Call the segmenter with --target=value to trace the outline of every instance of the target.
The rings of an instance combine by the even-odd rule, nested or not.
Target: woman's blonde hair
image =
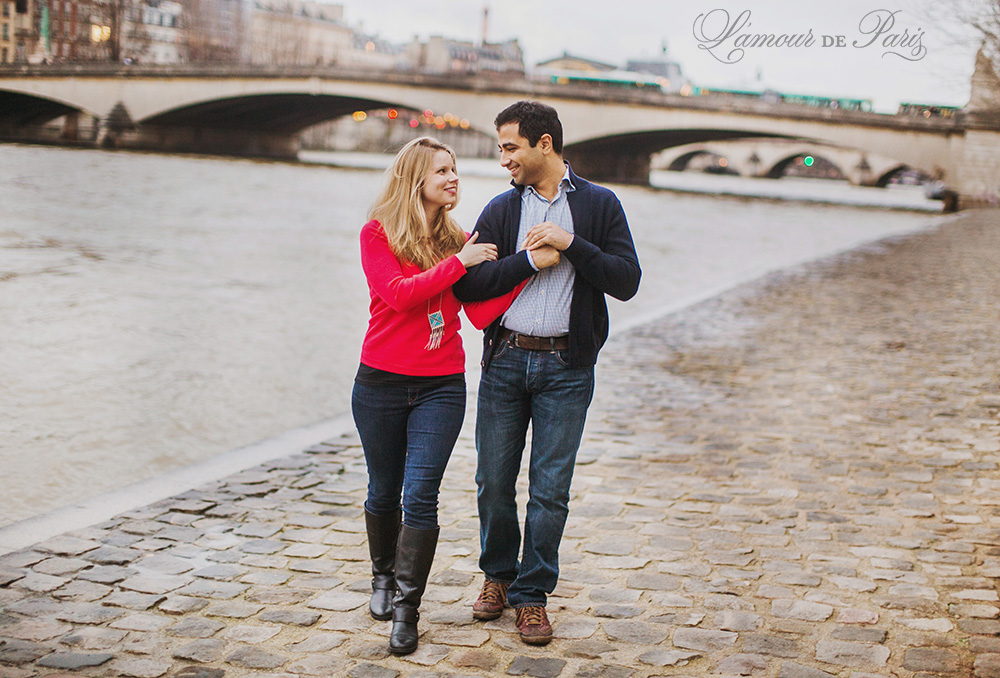
[[[433,156],[439,151],[448,151],[454,163],[455,155],[451,148],[430,137],[420,137],[409,142],[398,152],[391,166],[386,172],[384,187],[369,212],[369,218],[380,221],[393,253],[399,258],[417,265],[423,270],[458,252],[465,244],[465,234],[448,213],[455,205],[438,210],[430,224],[430,239],[424,237],[424,225],[425,215],[422,199],[425,178],[431,167]]]

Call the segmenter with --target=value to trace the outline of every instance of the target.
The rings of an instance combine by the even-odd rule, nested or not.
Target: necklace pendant
[[[444,320],[442,311],[439,310],[428,314],[428,319],[430,327],[430,336],[427,344],[424,350],[434,350],[440,347],[444,332]]]

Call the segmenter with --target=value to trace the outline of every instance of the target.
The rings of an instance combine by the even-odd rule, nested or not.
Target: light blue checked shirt
[[[503,316],[502,326],[515,332],[532,336],[551,337],[566,335],[569,331],[570,311],[575,275],[575,270],[567,258],[562,256],[558,265],[541,270],[534,275]],[[552,222],[570,233],[574,233],[574,226],[566,194],[576,190],[569,177],[568,166],[554,199],[550,202],[528,185],[523,192],[521,215],[517,240],[517,249],[521,250],[528,232],[532,227],[545,221]]]

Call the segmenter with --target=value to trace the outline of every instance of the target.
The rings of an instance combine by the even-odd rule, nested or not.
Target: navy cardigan
[[[577,368],[593,366],[608,335],[608,312],[604,293],[623,301],[628,300],[637,293],[641,273],[639,263],[623,209],[614,192],[577,177],[570,168],[570,178],[576,190],[568,193],[567,198],[574,225],[575,236],[570,246],[560,254],[570,260],[576,272],[570,314],[569,349],[570,367]],[[469,269],[453,287],[454,294],[460,301],[480,301],[505,294],[534,273],[525,252],[516,252],[524,186],[516,185],[511,190],[494,198],[484,209],[473,231],[479,233],[478,243],[495,243],[498,248],[498,261],[481,263]],[[484,331],[483,368],[488,369],[494,343],[500,328],[499,318]]]

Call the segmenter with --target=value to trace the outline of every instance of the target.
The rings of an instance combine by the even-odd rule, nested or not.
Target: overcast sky
[[[879,111],[894,112],[900,101],[965,105],[977,46],[974,38],[959,42],[939,31],[923,10],[926,3],[940,0],[752,0],[737,2],[722,0],[445,0],[340,0],[347,23],[396,42],[437,35],[479,42],[482,35],[483,4],[490,6],[487,40],[494,42],[518,37],[528,66],[567,53],[623,66],[627,59],[657,56],[665,41],[671,58],[680,63],[685,74],[696,86],[735,87],[758,81],[782,92],[871,99]],[[730,55],[740,33],[810,34],[813,46],[748,48]],[[732,37],[709,51],[709,40],[726,32],[726,27],[736,28]],[[841,35],[844,46],[823,47],[824,35],[831,44]],[[908,43],[891,48],[882,44],[893,39]],[[699,15],[708,15],[704,25],[697,24]],[[738,18],[747,10],[743,25]],[[892,11],[891,26],[885,24]]]

